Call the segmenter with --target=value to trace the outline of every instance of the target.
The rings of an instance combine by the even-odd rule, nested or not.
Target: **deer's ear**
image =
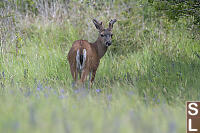
[[[102,22],[99,23],[96,19],[93,19],[93,22],[95,26],[98,30],[102,30],[103,28]]]
[[[113,24],[118,20],[114,19],[115,20],[110,19],[112,20],[109,22],[109,29],[112,30],[113,26]]]

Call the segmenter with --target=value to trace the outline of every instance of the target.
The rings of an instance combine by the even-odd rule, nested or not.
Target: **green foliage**
[[[69,3],[70,7],[67,11],[68,15],[64,16],[57,13],[54,18],[43,16],[27,16],[22,19],[15,16],[15,20],[13,25],[9,25],[5,28],[14,26],[14,29],[18,29],[14,33],[14,41],[10,36],[6,38],[7,43],[1,47],[0,64],[0,106],[3,107],[0,111],[0,132],[117,132],[130,132],[141,133],[145,132],[160,133],[171,133],[176,132],[181,133],[185,131],[185,101],[190,100],[200,100],[199,92],[200,74],[200,64],[199,55],[200,51],[199,40],[193,37],[187,26],[190,20],[184,18],[180,18],[175,22],[172,23],[162,16],[161,12],[156,11],[158,6],[163,7],[173,1],[164,1],[164,2],[139,0],[141,1],[132,1],[128,0],[122,1],[104,2],[104,6],[97,8],[102,2],[94,1],[85,1],[81,2],[75,0]],[[84,39],[92,41],[96,38],[97,32],[90,19],[95,18],[105,23],[114,17],[118,20],[114,26],[113,33],[113,43],[109,48],[107,53],[102,59],[96,75],[95,84],[91,90],[78,90],[71,87],[72,79],[66,57],[69,50],[73,42],[78,39]],[[31,0],[26,2],[31,4]]]
[[[4,0],[0,2],[0,7],[3,8],[7,8],[5,7],[9,6],[13,9],[12,10],[16,8],[17,8],[18,11],[22,13],[28,13],[37,14],[38,12],[38,10],[36,6],[36,2],[35,4],[36,1],[32,0],[10,0],[6,1]]]
[[[161,15],[164,11],[164,13],[168,18],[177,21],[179,18],[184,17],[192,17],[193,19],[193,23],[197,25],[199,25],[200,23],[200,18],[198,14],[200,13],[200,2],[197,0],[166,0],[162,1],[152,0],[153,1],[149,1]]]
[[[15,46],[12,47],[9,52],[10,54],[5,55],[4,58],[5,62],[1,70],[5,72],[5,73],[9,73],[9,77],[14,77],[14,80],[22,82],[28,82],[33,83],[34,79],[41,80],[46,79],[50,80],[51,79],[65,80],[68,78],[67,73],[69,74],[68,70],[66,66],[66,51],[72,43],[77,37],[76,33],[70,24],[66,23],[60,27],[55,27],[54,25],[50,25],[46,27],[40,28],[35,27],[36,25],[34,25],[29,28],[25,30],[32,33],[27,33],[27,38],[23,42],[19,36],[18,39],[18,44],[20,44],[20,47],[18,47],[18,54],[15,53]],[[24,75],[24,71],[27,71],[26,75]],[[37,25],[42,25],[39,22]],[[23,78],[26,77],[26,80]],[[9,63],[12,62],[12,64]]]
[[[0,4],[0,8],[3,8],[4,6],[4,4],[1,0]]]

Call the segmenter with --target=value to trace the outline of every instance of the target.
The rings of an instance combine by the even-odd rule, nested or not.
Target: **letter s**
[[[198,109],[197,109],[198,105],[196,103],[189,103],[189,105],[188,106],[190,110],[188,112],[191,116],[197,115],[198,114]],[[194,111],[194,113],[191,112],[190,110],[193,110]],[[195,107],[192,107],[193,104]],[[196,108],[195,107],[196,107]]]

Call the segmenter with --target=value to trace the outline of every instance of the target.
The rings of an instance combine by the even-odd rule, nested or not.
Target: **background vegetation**
[[[200,100],[200,94],[199,89],[200,77],[199,14],[199,5],[198,1],[192,1],[124,0],[100,1],[94,0],[4,0],[0,2],[0,104],[0,132],[89,132],[110,132],[161,133],[182,133],[186,131],[185,104],[186,100]],[[85,39],[93,42],[97,37],[97,32],[91,20],[94,18],[101,21],[107,26],[110,19],[116,18],[118,20],[113,29],[113,44],[101,61],[96,77],[94,86],[90,91],[70,88],[72,79],[66,57],[70,47],[75,40],[80,39]]]

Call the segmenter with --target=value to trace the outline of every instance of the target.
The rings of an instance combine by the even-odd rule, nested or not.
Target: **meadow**
[[[151,5],[144,0],[138,0],[130,1],[126,0],[100,1],[81,1],[77,0],[67,1],[56,1],[49,3],[28,0],[25,2],[33,2],[30,7],[22,8],[15,6],[20,3],[20,0],[12,0],[15,2],[7,1],[0,3],[1,10],[0,25],[1,48],[0,61],[0,133],[24,133],[28,132],[33,133],[55,132],[96,133],[106,132],[111,133],[184,133],[186,129],[186,121],[185,102],[189,100],[200,100],[200,94],[199,90],[200,80],[200,57],[198,53],[200,51],[199,40],[199,36],[196,32],[195,26],[191,27],[191,22],[192,18],[180,18],[177,22],[170,21],[164,16],[160,17]],[[106,54],[102,59],[98,68],[93,88],[89,90],[85,89],[84,90],[71,88],[72,79],[67,58],[67,54],[74,40],[83,39],[93,42],[99,35],[92,22],[93,17],[102,22],[107,26],[110,19],[116,18],[118,20],[114,26],[113,31],[113,43],[109,48]],[[32,8],[36,5],[37,8]]]

